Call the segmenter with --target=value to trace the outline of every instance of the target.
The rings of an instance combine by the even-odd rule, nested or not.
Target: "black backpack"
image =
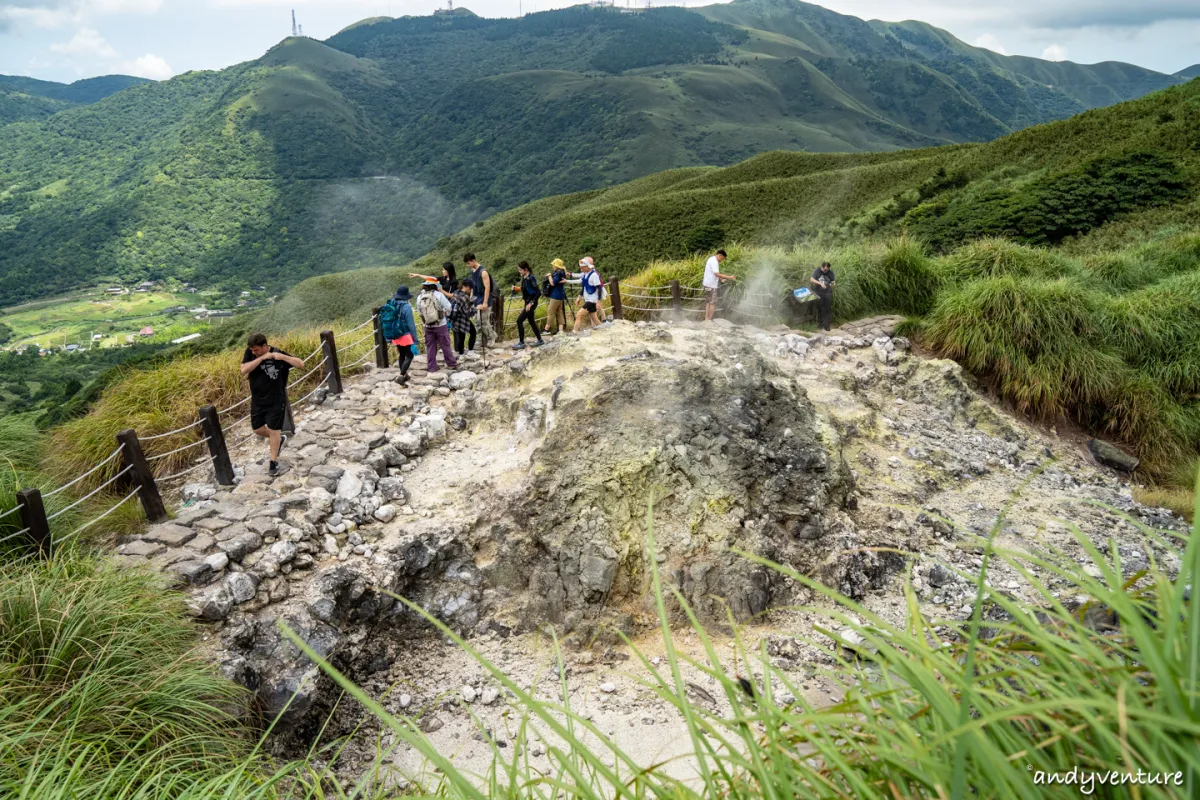
[[[543,279],[541,286],[541,292],[544,297],[549,298],[553,295],[553,287],[548,277]]]

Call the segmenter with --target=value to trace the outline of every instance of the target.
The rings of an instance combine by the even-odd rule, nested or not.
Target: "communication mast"
[[[292,19],[292,36],[295,37],[299,35],[298,30],[294,8],[291,13]]]

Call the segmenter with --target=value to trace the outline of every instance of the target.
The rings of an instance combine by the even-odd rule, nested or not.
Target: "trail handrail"
[[[135,489],[123,499],[95,518],[76,529],[73,532],[53,541],[53,546],[57,546],[76,536],[97,523],[109,516],[118,508],[122,506],[139,493],[140,487]]]
[[[55,489],[42,496],[45,498],[50,498],[84,480],[99,471],[108,464],[121,455],[125,447],[125,444],[120,444],[110,455],[95,467],[66,484]]]

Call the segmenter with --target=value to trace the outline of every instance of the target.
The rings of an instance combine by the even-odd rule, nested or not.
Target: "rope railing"
[[[202,468],[211,466],[211,457],[193,466],[167,476],[157,479],[161,482],[168,482],[192,473]]]
[[[58,539],[53,540],[53,545],[57,546],[78,535],[107,517],[134,497],[139,493],[140,487],[134,489],[131,493],[94,519],[76,529],[71,533]]]
[[[30,529],[28,527],[21,530],[4,537],[5,538],[0,539],[0,544],[4,544],[11,540],[25,535],[29,533]]]
[[[373,350],[370,350],[357,361],[345,367],[342,367],[343,372],[354,369],[363,364],[369,359],[374,358],[375,354]]]
[[[290,389],[306,380],[325,366],[326,360],[323,357],[319,364],[304,375],[298,378],[288,385],[289,390]]]
[[[74,479],[70,482],[51,491],[45,494],[43,498],[48,499],[76,485],[102,469],[123,453],[125,446],[122,442],[113,453],[112,453],[96,466],[87,472]]]
[[[346,336],[359,330],[368,325],[372,324],[378,315],[372,315],[368,320],[353,328],[336,335],[339,337]]]
[[[163,433],[147,436],[139,437],[143,442],[147,442],[165,438],[179,434],[201,425],[201,423],[199,420],[186,426],[170,431]]]
[[[59,517],[67,513],[98,494],[121,478],[132,470],[132,465],[127,467],[91,492],[62,509],[46,517],[48,523]]]
[[[5,513],[0,514],[0,520],[6,517],[19,512],[25,507],[24,504],[19,504]]]
[[[160,460],[168,457],[194,448],[200,445],[205,444],[210,441],[210,437],[204,437],[204,438],[180,447],[168,452],[150,457],[147,460],[150,464]]]
[[[248,396],[240,401],[226,408],[219,411],[219,414],[223,415],[228,413],[246,404],[250,401],[250,397]]]
[[[363,337],[355,342],[345,346],[338,348],[337,352],[340,354],[357,346],[370,339],[373,339],[375,335],[373,331],[371,333]]]

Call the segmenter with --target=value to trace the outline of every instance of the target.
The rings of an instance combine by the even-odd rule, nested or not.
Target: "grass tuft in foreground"
[[[467,774],[435,749],[411,718],[393,716],[325,661],[322,668],[402,740],[422,753],[437,773],[408,777],[420,791],[446,797],[610,798],[689,797],[766,798],[1075,798],[1092,775],[1146,775],[1137,796],[1184,800],[1200,792],[1200,620],[1190,600],[1190,588],[1200,570],[1200,527],[1184,543],[1143,527],[1149,567],[1127,577],[1119,555],[1106,556],[1077,530],[1079,544],[1102,575],[1092,579],[1066,556],[1033,557],[992,551],[991,538],[982,541],[985,562],[978,577],[974,614],[967,620],[931,618],[910,590],[905,594],[907,622],[897,626],[805,576],[771,564],[825,601],[807,611],[826,621],[812,641],[826,652],[830,666],[819,671],[845,694],[842,701],[826,708],[809,704],[787,673],[775,669],[764,648],[748,651],[739,640],[736,659],[756,678],[752,699],[680,596],[664,588],[654,560],[647,562],[667,657],[660,667],[631,645],[648,684],[688,722],[694,776],[680,778],[678,769],[636,763],[588,720],[563,703],[538,699],[429,614],[425,618],[476,658],[507,691],[519,716],[512,750],[493,749],[495,761],[487,775]],[[988,568],[999,559],[1018,571],[1041,598],[1033,610],[986,586]],[[681,669],[685,664],[712,677],[733,713],[717,713],[690,701]],[[706,659],[692,660],[674,649],[669,603],[680,603],[706,650]],[[531,764],[528,745],[534,738],[549,743],[549,770]],[[377,772],[370,776],[376,787],[396,781]],[[319,660],[298,637],[284,628],[291,641]],[[563,698],[567,678],[559,658]]]

